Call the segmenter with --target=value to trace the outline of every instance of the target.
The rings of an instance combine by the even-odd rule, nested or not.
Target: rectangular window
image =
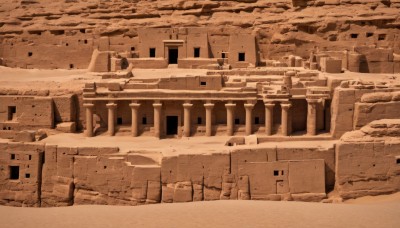
[[[349,36],[353,39],[354,39],[358,38],[358,34],[352,34]]]
[[[16,156],[15,158],[15,154],[11,154],[11,156],[10,154],[11,160],[15,160]]]
[[[31,160],[32,160],[32,155],[28,155],[28,159]]]
[[[201,81],[200,84],[200,86],[206,86],[208,84],[204,81]]]
[[[19,166],[10,166],[10,178],[8,179],[14,180],[18,180],[19,178]]]
[[[197,47],[195,48],[194,49],[194,58],[199,58],[200,56],[200,49],[201,48]]]
[[[245,61],[245,53],[238,53],[238,61],[243,62]]]
[[[142,119],[142,124],[145,125],[147,124],[147,119],[148,118],[144,117]]]
[[[197,118],[197,123],[198,125],[202,124],[202,118],[200,117]]]
[[[224,59],[226,58],[226,53],[221,53],[221,58],[225,58]]]
[[[150,48],[149,50],[149,54],[150,58],[155,58],[156,56],[156,48]]]
[[[278,170],[274,170],[273,175],[275,176],[279,176],[279,171]]]
[[[366,37],[372,37],[374,33],[370,32],[368,32],[367,34],[366,32]]]
[[[26,173],[25,176],[25,178],[30,178],[30,174],[28,173]]]
[[[397,158],[396,160],[396,164],[399,165],[400,165],[400,158]]]

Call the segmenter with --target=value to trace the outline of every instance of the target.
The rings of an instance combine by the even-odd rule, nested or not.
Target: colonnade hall
[[[90,137],[103,134],[116,135],[125,135],[129,134],[135,137],[146,135],[160,138],[226,135],[247,135],[256,134],[262,136],[315,136],[328,134],[330,127],[330,107],[331,103],[329,89],[324,86],[312,86],[312,84],[321,81],[318,76],[311,73],[305,76],[295,71],[282,71],[280,75],[244,77],[225,77],[222,71],[210,71],[204,76],[193,76],[177,77],[171,76],[155,79],[138,79],[120,80],[104,83],[86,83],[83,95],[84,107],[86,115],[86,136]]]

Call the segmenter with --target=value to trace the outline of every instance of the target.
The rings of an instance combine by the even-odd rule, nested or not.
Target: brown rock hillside
[[[239,32],[238,28],[251,31],[256,35],[260,59],[278,59],[287,54],[294,54],[306,57],[311,50],[317,47],[321,50],[350,50],[356,46],[368,46],[392,48],[395,53],[400,54],[400,0],[292,0],[239,0],[235,1],[219,0],[194,1],[176,0],[27,0],[2,0],[0,7],[0,56],[4,59],[3,64],[11,67],[68,68],[68,64],[47,64],[52,58],[79,58],[74,68],[87,68],[93,48],[100,36],[108,36],[118,38],[112,45],[118,46],[117,51],[125,50],[134,44],[138,28],[156,27],[161,28],[205,27],[215,33],[226,32]],[[30,62],[28,56],[40,56],[41,62]]]

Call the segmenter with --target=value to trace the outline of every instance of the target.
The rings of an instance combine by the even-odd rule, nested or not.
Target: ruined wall
[[[375,121],[357,131],[346,133],[341,139],[336,148],[336,186],[341,197],[345,199],[370,195],[389,194],[400,190],[400,143],[398,139],[400,135],[399,120],[386,120]]]
[[[241,1],[149,1],[129,1],[121,0],[100,2],[96,0],[80,1],[49,0],[37,1],[18,1],[4,0],[0,8],[0,57],[4,59],[3,64],[13,67],[40,68],[87,68],[94,49],[127,52],[145,57],[149,52],[147,44],[141,47],[140,28],[174,28],[173,33],[150,35],[143,38],[151,41],[158,39],[153,45],[162,45],[162,38],[170,39],[169,35],[180,39],[185,33],[185,28],[199,27],[210,29],[208,40],[210,44],[210,50],[201,51],[201,56],[220,57],[222,51],[228,51],[230,40],[226,34],[240,30],[247,30],[255,36],[255,47],[251,46],[251,53],[256,53],[250,58],[277,59],[292,54],[306,58],[312,50],[336,51],[353,50],[354,46],[362,55],[361,72],[398,72],[400,65],[399,59],[393,59],[396,55],[383,59],[376,59],[374,47],[386,49],[384,51],[400,55],[400,44],[399,19],[400,5],[397,0],[381,1],[377,0],[367,1],[297,1],[281,0],[273,1],[263,0]],[[157,57],[164,57],[164,46],[159,46],[156,53]],[[188,43],[188,53],[193,52],[192,47],[197,44]],[[202,38],[198,45],[203,49],[206,39]],[[196,37],[187,38],[196,41]]]

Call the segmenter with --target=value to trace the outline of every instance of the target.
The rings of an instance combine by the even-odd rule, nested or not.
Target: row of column
[[[307,99],[308,103],[307,128],[307,135],[316,135],[317,115],[317,111],[316,111],[319,100],[315,99]],[[281,132],[283,136],[287,136],[291,134],[291,116],[289,115],[292,104],[288,101],[286,102],[279,102],[282,109],[281,116]],[[275,106],[275,102],[267,102],[265,105],[265,131],[266,135],[272,135],[273,127],[273,111]],[[183,105],[184,111],[184,117],[183,136],[188,137],[191,135],[191,109],[194,105],[189,102],[185,102]],[[161,114],[162,102],[157,101],[153,103],[154,113],[154,135],[159,138],[161,135]],[[94,105],[91,103],[86,103],[83,105],[86,109],[86,137],[93,137],[93,109]],[[108,110],[108,134],[112,137],[115,133],[115,111],[117,106],[114,102],[110,102],[106,106]],[[227,135],[231,137],[234,133],[234,113],[236,104],[232,103],[225,104],[227,112]],[[133,101],[130,105],[132,114],[131,127],[131,132],[133,137],[138,136],[138,110],[141,104]],[[252,111],[255,103],[249,102],[244,104],[246,120],[245,121],[245,131],[246,135],[252,134]],[[204,104],[206,112],[206,136],[212,136],[212,112],[214,107],[213,103],[209,102]]]

